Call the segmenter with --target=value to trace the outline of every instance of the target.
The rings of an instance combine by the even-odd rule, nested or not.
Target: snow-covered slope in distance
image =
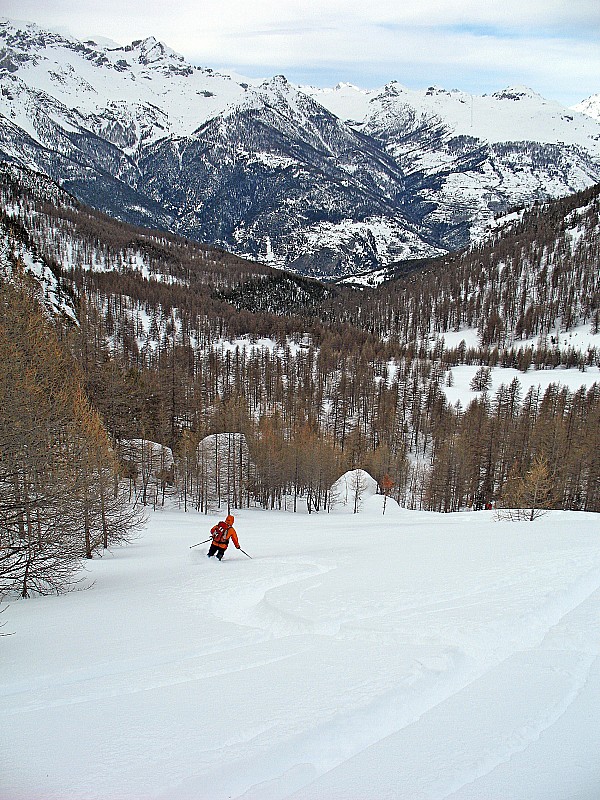
[[[6,55],[2,65],[8,73],[2,81],[7,88],[2,97],[2,112],[36,139],[41,139],[31,114],[37,93],[53,99],[56,112],[71,112],[75,123],[85,123],[91,130],[132,154],[141,143],[147,144],[165,136],[181,136],[191,134],[199,125],[241,100],[251,84],[259,82],[189,65],[182,57],[152,37],[134,42],[126,47],[109,48],[90,40],[83,42],[44,30],[31,23],[18,23],[5,19],[0,21],[0,31],[12,54]]]
[[[412,91],[393,81],[381,90],[365,91],[349,84],[340,84],[334,89],[305,89],[325,106],[348,121],[351,126],[375,138],[403,169],[408,187],[428,210],[423,220],[441,233],[445,245],[450,249],[461,246],[474,237],[479,238],[495,213],[504,211],[513,206],[563,195],[600,181],[600,125],[586,114],[565,108],[524,87],[508,88],[490,95],[479,96],[434,87]]]
[[[581,146],[596,154],[600,154],[600,140],[598,126],[589,120],[580,107],[578,111],[567,109],[557,102],[548,100],[525,86],[510,87],[489,95],[478,95],[432,86],[422,90],[409,89],[394,81],[380,89],[364,90],[347,83],[340,83],[334,89],[301,88],[338,116],[352,124],[384,129],[386,121],[395,126],[404,115],[415,115],[422,120],[437,120],[445,125],[453,136],[470,136],[492,143],[527,140],[551,144],[566,143]]]
[[[574,106],[573,105],[573,110],[583,113],[597,120],[600,120],[600,94],[595,94],[584,100],[580,103]]]

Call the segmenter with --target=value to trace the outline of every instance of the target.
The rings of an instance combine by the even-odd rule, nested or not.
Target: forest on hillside
[[[507,365],[520,370],[589,369],[600,364],[598,349],[561,348],[553,333],[584,325],[597,334],[600,314],[599,188],[519,214],[478,247],[430,262],[421,270],[368,290],[325,284],[280,271],[163,232],[134,228],[86,208],[40,177],[6,168],[0,174],[4,263],[0,354],[3,378],[1,453],[3,558],[36,535],[44,542],[46,518],[57,531],[58,510],[43,504],[62,473],[54,462],[38,462],[35,453],[47,451],[75,473],[62,483],[86,554],[127,533],[125,497],[140,486],[139,466],[123,457],[123,447],[133,440],[157,443],[173,454],[173,463],[161,472],[162,492],[185,498],[186,507],[209,510],[210,454],[201,443],[214,434],[242,434],[245,445],[233,447],[223,499],[231,506],[258,504],[271,509],[301,496],[312,512],[329,508],[331,484],[347,469],[365,468],[404,507],[454,512],[485,499],[506,505],[523,503],[527,481],[536,469],[541,481],[540,503],[547,507],[600,511],[600,384],[590,381],[587,388],[572,392],[560,384],[560,371],[545,392],[532,388],[525,393],[515,378],[492,394],[487,390],[490,367]],[[450,405],[442,389],[459,363],[479,367],[472,401],[466,408]],[[446,347],[443,334],[477,328],[479,345]],[[36,419],[49,402],[48,439],[15,438],[15,431],[38,430]],[[44,263],[54,284],[41,288],[27,276],[26,261]],[[78,325],[69,314],[47,315],[49,294],[75,311]],[[27,364],[41,358],[44,365],[24,371],[28,381],[20,381],[10,364]],[[81,508],[94,508],[93,522]]]

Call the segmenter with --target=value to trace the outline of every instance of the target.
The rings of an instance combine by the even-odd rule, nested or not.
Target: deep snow
[[[299,514],[245,510],[235,516],[240,543],[252,560],[230,547],[222,563],[206,559],[206,546],[190,549],[218,518],[168,509],[151,514],[146,530],[136,541],[88,564],[83,583],[91,588],[66,595],[11,602],[1,617],[7,637],[1,638],[0,797],[4,800],[223,800],[227,798],[319,800],[598,800],[600,789],[600,515],[556,511],[532,523],[498,521],[492,511],[441,515],[400,510],[391,500],[381,514],[381,497],[366,498],[361,513]]]

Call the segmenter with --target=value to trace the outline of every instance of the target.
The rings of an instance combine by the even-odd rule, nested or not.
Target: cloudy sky
[[[328,86],[344,80],[365,88],[374,88],[394,79],[414,89],[434,85],[482,94],[516,84],[525,84],[545,96],[570,105],[600,91],[600,3],[596,0],[302,0],[178,0],[177,4],[155,0],[2,0],[0,14],[70,32],[78,38],[102,35],[122,44],[153,35],[187,58],[191,63],[216,68],[230,68],[253,78],[282,73],[292,82]]]

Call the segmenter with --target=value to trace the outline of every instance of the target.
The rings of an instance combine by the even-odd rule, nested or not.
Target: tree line
[[[78,326],[65,317],[49,320],[22,265],[13,257],[11,280],[2,280],[2,334],[0,360],[3,370],[1,553],[5,584],[26,593],[35,587],[65,583],[79,559],[128,535],[136,521],[130,514],[131,463],[118,458],[126,441],[157,442],[173,451],[175,463],[160,479],[188,507],[207,512],[219,491],[229,504],[295,508],[301,497],[312,512],[329,508],[331,484],[347,469],[365,468],[401,505],[440,511],[458,510],[483,498],[507,503],[537,464],[545,470],[547,502],[557,507],[599,511],[599,385],[571,392],[555,383],[543,395],[532,389],[524,397],[518,380],[489,396],[484,372],[494,366],[514,366],[522,371],[567,366],[584,370],[599,363],[597,351],[562,350],[551,336],[579,324],[598,325],[598,190],[526,213],[508,232],[477,248],[448,258],[372,290],[325,286],[160,232],[132,228],[84,207],[55,190],[51,202],[42,177],[19,182],[13,172],[0,172],[0,196],[11,214],[3,220],[7,240],[21,243],[51,266],[67,301],[76,303]],[[465,409],[448,404],[442,387],[452,381],[452,365],[473,363],[482,369],[472,402]],[[478,347],[445,347],[443,333],[465,326],[479,330]],[[219,433],[228,436],[225,454],[202,443]],[[520,345],[520,338],[538,333],[537,343]],[[227,463],[223,478],[215,463]],[[68,555],[56,568],[58,552]]]

